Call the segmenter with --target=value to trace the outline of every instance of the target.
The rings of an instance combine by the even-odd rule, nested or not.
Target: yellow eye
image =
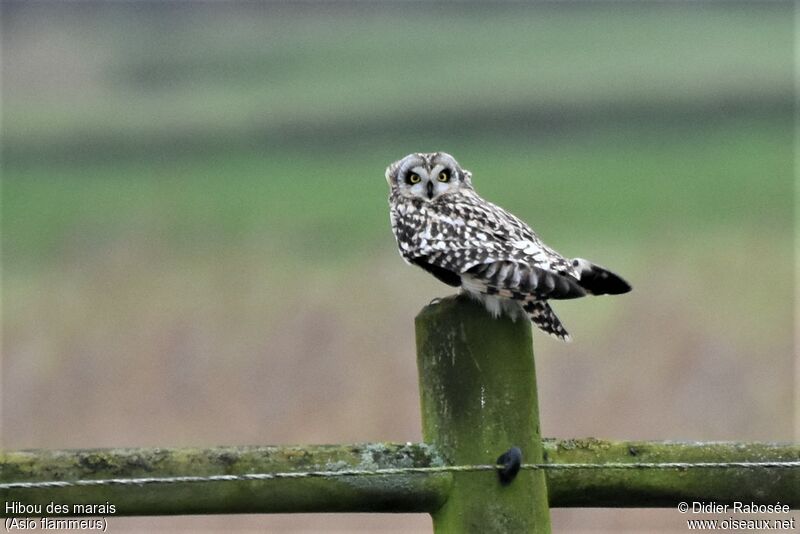
[[[445,170],[444,170],[440,172],[438,176],[438,180],[441,182],[445,182],[449,181],[450,177],[450,175],[449,171]]]
[[[420,176],[415,173],[413,173],[409,175],[408,180],[411,184],[415,184],[420,182],[421,180]]]

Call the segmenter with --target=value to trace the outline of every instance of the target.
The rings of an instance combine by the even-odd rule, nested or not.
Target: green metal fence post
[[[492,318],[481,305],[463,296],[448,298],[424,308],[416,319],[417,347],[424,440],[438,448],[447,462],[453,465],[491,464],[513,445],[522,449],[524,463],[542,463],[543,451],[540,429],[531,330],[529,322]],[[452,489],[445,504],[432,514],[436,533],[449,532],[513,532],[550,533],[550,524],[546,481],[544,471],[525,470],[508,485],[501,485],[496,472],[454,472]]]

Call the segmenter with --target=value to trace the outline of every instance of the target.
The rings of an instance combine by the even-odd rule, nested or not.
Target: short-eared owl
[[[457,287],[483,302],[488,310],[495,316],[505,313],[515,318],[523,313],[541,330],[562,340],[569,340],[569,335],[547,302],[548,299],[570,299],[587,295],[618,294],[629,292],[631,288],[621,277],[582,258],[567,259],[546,245],[525,222],[501,208],[483,199],[473,189],[470,172],[461,168],[453,157],[443,152],[411,154],[391,164],[385,172],[391,191],[389,196],[391,224],[402,257],[409,263],[421,267],[446,284]]]

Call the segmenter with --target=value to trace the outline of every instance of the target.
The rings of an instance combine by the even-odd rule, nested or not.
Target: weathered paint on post
[[[507,318],[493,319],[481,305],[463,296],[444,299],[423,309],[416,319],[417,347],[424,440],[436,447],[450,465],[491,464],[513,445],[522,449],[524,463],[540,463],[544,460],[540,434],[537,393],[530,323],[526,321],[513,322]],[[510,485],[501,485],[496,472],[454,473],[452,490],[443,507],[432,514],[436,532],[513,532],[550,533],[550,523],[547,490],[544,471],[523,470]]]

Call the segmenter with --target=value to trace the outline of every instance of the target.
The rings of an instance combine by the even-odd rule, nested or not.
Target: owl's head
[[[391,164],[386,171],[386,178],[392,191],[407,197],[416,197],[428,202],[432,202],[443,195],[456,192],[462,189],[472,189],[470,172],[461,168],[457,161],[449,154],[442,152],[432,153],[413,153]]]

